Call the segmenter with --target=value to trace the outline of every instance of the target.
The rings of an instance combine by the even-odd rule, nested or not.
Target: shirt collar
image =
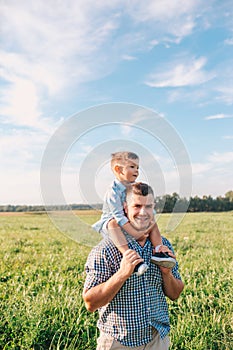
[[[151,250],[151,243],[149,239],[147,239],[144,245],[145,246],[142,246],[133,238],[132,237],[129,244],[133,247],[133,249],[137,247],[139,247],[137,248],[141,251],[145,251],[143,250],[147,249]]]
[[[126,188],[118,179],[115,179],[114,182],[116,186],[117,188],[118,186],[118,189],[122,192],[123,192],[127,189]]]

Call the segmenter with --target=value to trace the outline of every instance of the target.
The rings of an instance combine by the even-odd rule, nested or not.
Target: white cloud
[[[51,134],[55,129],[59,121],[55,122],[51,119],[43,117],[40,104],[40,100],[38,92],[37,87],[32,81],[15,77],[14,81],[8,84],[2,92],[0,100],[0,107],[1,123],[7,125],[12,124],[16,126],[22,126],[31,128],[43,131],[47,134]]]
[[[126,61],[131,61],[136,60],[138,59],[134,56],[128,55],[122,55],[122,59]]]
[[[231,190],[233,185],[232,178],[233,173],[232,172],[233,152],[215,152],[208,156],[206,162],[200,163],[192,163],[193,177],[193,195],[197,195],[201,196],[205,194],[215,196],[224,195],[227,191]]]
[[[229,167],[227,166],[233,162],[233,152],[221,152],[223,153],[218,152],[214,152],[207,157],[207,161],[202,163],[193,163],[192,166],[192,171],[194,175],[203,175],[207,172],[210,172],[210,174],[216,171],[220,168],[222,170],[224,166]]]
[[[229,38],[225,40],[224,39],[224,44],[229,45],[233,45],[233,38]]]
[[[48,141],[48,137],[42,132],[28,131],[26,134],[24,129],[14,129],[6,131],[7,130],[1,130],[0,147],[0,163],[4,169],[9,168],[13,168],[15,174],[15,170],[21,168],[26,170],[30,168],[38,165],[42,156],[43,148]]]
[[[192,171],[193,175],[200,175],[200,174],[202,175],[210,170],[211,170],[212,166],[210,163],[193,163],[192,166]]]
[[[222,83],[223,84],[217,87],[216,86],[216,91],[218,91],[219,95],[218,100],[222,101],[228,105],[232,105],[233,103],[233,85],[229,85],[228,81],[226,84]],[[228,80],[229,82],[229,78],[228,76]]]
[[[31,81],[20,79],[15,79],[14,84],[9,84],[5,89],[1,98],[2,103],[3,107],[0,113],[5,117],[5,121],[9,123],[9,117],[11,118],[11,122],[18,124],[32,126],[37,122],[40,116],[39,108],[39,104],[38,97],[35,85]]]
[[[172,19],[175,13],[179,16],[183,14],[191,13],[195,7],[196,1],[192,0],[188,1],[182,0],[178,3],[173,1],[172,3],[168,0],[158,0],[156,3],[152,0],[146,1],[148,2],[143,3],[139,0],[135,0],[134,2],[128,2],[128,7],[129,11],[134,18],[138,21],[142,21],[143,22],[158,19],[165,22],[165,19]],[[167,11],[168,9],[169,7],[169,11]]]
[[[40,185],[40,171],[41,161],[46,146],[49,140],[49,136],[42,131],[27,129],[26,133],[24,128],[10,129],[6,127],[0,129],[1,138],[0,139],[0,162],[1,166],[0,179],[1,186],[0,191],[0,202],[3,204],[41,204]]]
[[[154,39],[150,41],[149,44],[148,48],[151,49],[152,49],[156,46],[159,45],[159,40],[155,39]]]
[[[191,59],[184,58],[186,59],[179,62],[171,62],[166,66],[162,67],[163,72],[161,72],[161,68],[155,72],[151,74],[146,81],[146,85],[159,88],[164,87],[175,87],[190,86],[202,84],[214,78],[214,74],[207,72],[203,69],[206,63],[206,58],[202,57],[198,59]]]
[[[128,135],[132,134],[133,130],[132,126],[126,125],[121,125],[120,128],[121,134],[124,136],[130,136]]]
[[[233,163],[233,152],[223,152],[225,153],[213,152],[209,157],[209,159],[214,165],[219,164],[226,164]]]
[[[197,195],[201,197],[204,195],[210,195],[213,197],[222,196],[228,191],[232,189],[232,174],[221,171],[220,173],[208,174],[208,183],[204,182],[205,178],[204,176],[200,177],[193,177],[193,187],[192,196],[193,196]]]
[[[207,89],[203,88],[199,85],[195,88],[194,86],[191,90],[184,88],[186,87],[181,87],[178,89],[173,89],[168,92],[168,100],[171,104],[172,103],[176,101],[189,101],[192,103],[194,103],[199,106],[202,104],[203,100],[207,100],[205,99],[208,98],[208,93]]]
[[[205,120],[209,120],[222,119],[233,118],[233,116],[224,114],[222,113],[219,114],[211,115],[204,118]]]
[[[135,1],[128,1],[127,5],[129,13],[135,21],[140,23],[144,22],[148,23],[153,22],[156,29],[164,34],[169,34],[174,36],[174,38],[181,38],[190,34],[195,26],[196,25],[195,21],[197,14],[203,10],[199,7],[200,1],[189,0],[189,1],[182,0],[178,2],[166,0],[161,0],[155,1],[151,0],[144,2],[137,0]]]
[[[1,204],[11,204],[13,205],[22,204],[30,205],[41,204],[40,185],[40,175],[39,171],[35,170],[28,170],[26,175],[24,169],[18,168],[16,177],[15,172],[7,170],[8,171],[1,172],[0,177],[1,184],[0,193]]]

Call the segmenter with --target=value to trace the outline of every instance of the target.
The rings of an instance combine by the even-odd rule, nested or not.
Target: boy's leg
[[[122,254],[122,256],[124,252],[129,249],[128,243],[125,236],[120,227],[114,219],[113,219],[108,222],[107,227],[109,234],[110,237],[114,244]],[[146,263],[142,262],[141,262],[137,264],[134,271],[139,276],[145,273],[148,268],[148,266]]]
[[[154,226],[153,226],[151,231],[150,234],[150,240],[152,244],[155,248],[158,246],[162,245],[162,239],[157,223],[155,222]]]
[[[109,221],[107,225],[107,229],[109,233],[109,235],[114,244],[122,254],[122,256],[124,252],[129,249],[128,244],[128,243],[125,236],[120,227],[115,220],[116,219],[113,219]]]

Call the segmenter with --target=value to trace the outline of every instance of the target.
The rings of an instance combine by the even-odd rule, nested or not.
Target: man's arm
[[[160,266],[163,282],[163,289],[164,293],[168,298],[172,300],[176,300],[178,298],[182,291],[184,287],[184,283],[178,278],[174,277],[174,276],[171,269],[163,267]],[[171,251],[172,247],[170,246],[171,250],[167,245],[163,245],[159,248],[161,252],[167,252],[171,257],[176,258],[172,250]]]
[[[162,275],[163,283],[163,290],[165,295],[170,299],[174,301],[175,300],[179,297],[184,287],[184,283],[181,280],[174,277],[171,271],[171,269],[160,267]]]
[[[105,282],[98,285],[88,290],[83,290],[83,298],[86,307],[88,311],[93,312],[99,308],[105,305],[111,301],[115,296],[128,278],[130,277],[133,272],[136,265],[143,260],[137,253],[136,251],[128,249],[124,254],[121,261],[120,268],[116,273]]]

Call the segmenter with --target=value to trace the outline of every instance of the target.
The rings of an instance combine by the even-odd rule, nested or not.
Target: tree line
[[[233,191],[229,191],[223,196],[219,196],[215,198],[211,196],[204,196],[201,198],[197,196],[191,197],[189,199],[185,198],[181,198],[176,192],[171,195],[158,196],[155,198],[156,210],[159,213],[170,213],[174,211],[179,212],[187,211],[188,212],[214,212],[229,211],[233,210]],[[92,209],[97,210],[101,210],[103,205],[98,203],[90,205],[84,204],[56,205],[49,206],[51,207],[40,205],[0,205],[0,212],[43,212],[48,211],[71,210],[88,210]]]
[[[229,191],[223,196],[219,196],[215,198],[211,196],[204,196],[201,198],[197,196],[191,197],[188,199],[184,198],[180,198],[180,197],[176,192],[171,195],[167,195],[160,197],[156,197],[156,211],[162,213],[170,213],[174,211],[179,212],[184,212],[183,208],[187,208],[186,212],[214,212],[229,211],[233,210],[233,191]]]

